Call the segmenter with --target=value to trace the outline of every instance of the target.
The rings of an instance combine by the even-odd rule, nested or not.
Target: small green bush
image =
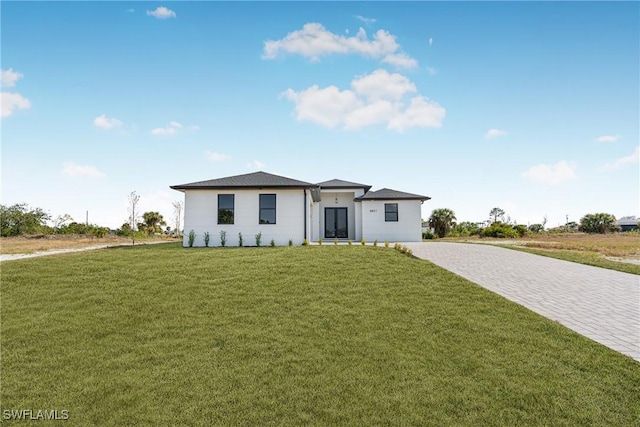
[[[422,238],[425,240],[430,240],[435,239],[435,235],[433,232],[429,231],[426,231],[422,233]]]
[[[348,240],[347,242],[349,246],[351,246],[353,242],[351,241],[353,240]]]
[[[366,241],[365,238],[362,238],[360,243],[362,244],[360,245],[366,245]]]
[[[243,237],[241,232],[239,232],[238,235],[239,243],[239,247],[243,247]]]
[[[302,246],[308,246],[309,244],[308,240],[305,237],[302,244]]]
[[[292,239],[289,239],[288,242],[288,246],[291,247],[293,246],[293,242]]]
[[[207,248],[209,245],[210,238],[210,234],[209,232],[205,232],[203,236],[205,245]]]
[[[373,246],[376,247],[377,247],[378,243],[378,241],[376,238],[373,243]]]
[[[220,232],[220,242],[222,247],[225,247],[226,245],[227,240],[226,237],[226,231],[222,230]]]
[[[271,239],[270,242],[270,247],[274,247],[276,246],[275,243],[274,239]]]
[[[322,238],[319,238],[318,241],[318,245],[319,245],[321,246],[323,242]]]
[[[195,240],[196,234],[194,231],[195,230],[190,230],[188,234],[188,246],[192,248]]]
[[[482,230],[480,236],[482,237],[505,238],[517,238],[521,235],[510,225],[505,223],[499,222],[495,222],[488,227],[487,227]]]
[[[385,248],[389,248],[389,244],[390,245],[388,240],[385,240],[384,245]]]
[[[256,246],[259,247],[261,246],[261,243],[262,233],[260,232],[256,234],[255,237]]]

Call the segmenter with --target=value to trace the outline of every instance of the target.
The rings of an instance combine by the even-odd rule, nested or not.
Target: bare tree
[[[181,217],[183,208],[183,204],[181,201],[177,201],[172,203],[174,210],[174,219],[176,235],[179,236],[181,235],[180,228],[181,230]]]
[[[496,207],[490,210],[490,217],[491,223],[499,222],[497,221],[499,220],[503,220],[505,215],[505,211],[498,207]]]
[[[132,245],[135,245],[136,218],[136,211],[140,196],[134,191],[130,193],[128,198],[129,202],[129,207],[132,241]]]

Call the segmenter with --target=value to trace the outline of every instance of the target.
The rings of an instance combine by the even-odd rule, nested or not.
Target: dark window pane
[[[390,204],[385,204],[385,221],[388,222],[397,222],[398,220],[398,204],[396,203],[388,203]]]
[[[276,213],[275,209],[262,209],[260,212],[260,224],[275,224],[276,222]]]
[[[274,194],[261,194],[260,197],[260,208],[266,208],[275,209],[276,207],[276,195]]]
[[[218,224],[234,224],[234,194],[224,194],[222,195],[218,195]]]
[[[218,214],[218,224],[234,224],[234,214],[233,210],[221,209],[219,209]]]
[[[325,238],[331,238],[336,237],[336,228],[335,209],[329,208],[325,208]]]
[[[259,194],[259,224],[276,224],[276,194]]]
[[[233,210],[234,208],[234,195],[232,194],[221,194],[223,195],[218,195],[218,209],[229,209]]]

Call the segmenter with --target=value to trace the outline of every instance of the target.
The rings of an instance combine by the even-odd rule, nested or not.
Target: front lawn
[[[69,425],[97,426],[150,425],[583,425],[638,425],[640,418],[640,364],[425,261],[413,259],[391,249],[356,246],[336,246],[280,248],[183,249],[174,244],[120,248],[2,263],[1,317],[1,410],[69,410]]]

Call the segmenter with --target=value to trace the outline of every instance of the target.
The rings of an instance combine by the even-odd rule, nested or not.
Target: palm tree
[[[442,208],[433,210],[431,215],[428,221],[429,227],[431,227],[436,235],[441,238],[446,236],[455,224],[456,218],[455,213],[451,210],[446,208]]]
[[[148,234],[152,234],[156,232],[161,232],[162,230],[161,226],[166,224],[162,215],[157,212],[145,212],[143,215],[144,224],[144,228]]]

